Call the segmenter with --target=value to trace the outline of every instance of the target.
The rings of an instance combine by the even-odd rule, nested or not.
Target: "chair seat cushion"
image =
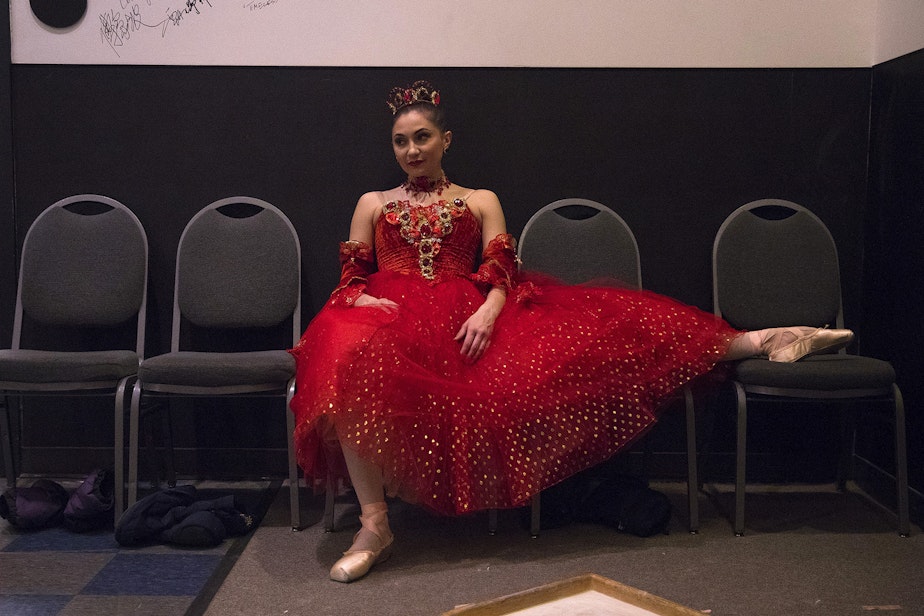
[[[734,379],[745,385],[827,391],[866,389],[887,389],[895,382],[896,374],[891,364],[885,361],[867,357],[843,354],[828,354],[808,357],[793,363],[774,362],[764,359],[748,359],[735,364]]]
[[[295,360],[287,351],[281,350],[222,353],[183,351],[168,353],[144,360],[139,370],[139,378],[143,384],[155,384],[208,387],[217,387],[241,385],[255,385],[271,383],[286,383],[295,373]]]
[[[63,352],[23,349],[16,350],[6,349],[0,351],[0,382],[45,384],[75,382],[116,382],[137,372],[139,360],[135,351],[120,350],[76,352]]]

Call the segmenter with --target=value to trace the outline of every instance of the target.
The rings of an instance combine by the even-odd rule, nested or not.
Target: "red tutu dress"
[[[570,286],[517,274],[513,236],[500,235],[481,253],[481,227],[462,199],[418,207],[405,202],[387,202],[375,228],[375,251],[360,242],[341,243],[342,282],[292,351],[297,361],[297,392],[290,406],[296,417],[295,435],[299,465],[321,487],[329,468],[343,472],[341,446],[351,448],[383,469],[386,493],[446,514],[522,506],[542,490],[607,459],[638,438],[655,422],[659,408],[679,387],[712,370],[738,332],[713,315],[654,293],[620,288]],[[507,299],[484,355],[474,363],[464,358],[454,337],[466,319],[482,304],[491,285],[507,286]],[[362,292],[397,302],[397,311],[351,305]]]

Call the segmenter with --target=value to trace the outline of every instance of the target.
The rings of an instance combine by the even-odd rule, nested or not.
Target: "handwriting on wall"
[[[118,57],[120,51],[128,46],[146,38],[167,39],[173,30],[182,26],[210,11],[229,10],[222,0],[215,0],[217,7],[213,5],[211,0],[117,0],[117,5],[104,12],[99,14],[99,31],[101,42],[112,50]],[[247,12],[261,11],[279,3],[282,0],[238,0],[232,8]]]

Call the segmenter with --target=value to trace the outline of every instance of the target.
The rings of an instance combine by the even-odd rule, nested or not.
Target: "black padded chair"
[[[765,199],[743,205],[726,218],[715,236],[713,251],[714,312],[736,327],[751,330],[778,326],[797,325],[843,327],[839,263],[835,242],[823,222],[803,206],[785,200]],[[867,406],[886,403],[894,413],[895,469],[899,534],[909,535],[909,521],[904,408],[893,367],[886,361],[841,352],[812,356],[795,363],[780,363],[757,358],[736,362],[732,379],[737,399],[737,435],[734,530],[737,536],[745,531],[746,453],[749,403],[799,399],[839,404],[846,411],[851,401]],[[845,490],[848,464],[854,452],[846,450],[841,457],[838,487]],[[850,437],[855,429],[851,413],[844,412],[848,424]],[[845,440],[844,447],[851,448],[851,440]]]
[[[525,225],[517,245],[522,269],[548,274],[570,285],[602,280],[617,280],[630,288],[642,289],[640,253],[636,239],[627,223],[611,209],[595,201],[575,198],[557,200],[543,207],[534,214]],[[682,393],[685,401],[687,442],[689,525],[690,533],[697,533],[699,524],[695,412],[691,390],[685,386]],[[538,535],[540,528],[540,495],[532,498],[531,535]],[[496,527],[496,512],[491,512],[489,523],[492,533]]]
[[[44,210],[31,225],[23,241],[11,349],[0,350],[0,390],[3,394],[0,419],[7,484],[15,487],[17,479],[9,401],[16,396],[21,414],[23,395],[79,395],[114,396],[114,504],[117,517],[124,509],[123,437],[127,387],[136,374],[144,349],[148,254],[147,236],[137,217],[122,203],[102,195],[84,194],[64,198]]]
[[[188,223],[180,238],[177,253],[170,352],[143,360],[133,391],[130,416],[129,505],[137,499],[139,410],[143,398],[164,397],[266,396],[282,398],[281,410],[286,416],[291,518],[292,530],[300,529],[299,484],[293,440],[294,420],[288,404],[295,392],[295,361],[285,349],[295,345],[300,335],[301,256],[298,237],[289,219],[273,205],[251,197],[233,197],[214,202],[198,212]],[[281,328],[282,336],[272,337]]]

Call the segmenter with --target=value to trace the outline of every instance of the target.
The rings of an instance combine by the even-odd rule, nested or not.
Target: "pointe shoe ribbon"
[[[825,352],[832,352],[847,346],[854,338],[853,332],[848,329],[829,329],[825,327],[812,330],[797,336],[795,340],[769,353],[770,361],[792,363],[805,357]]]
[[[335,581],[347,583],[354,581],[366,575],[374,564],[383,562],[389,558],[395,535],[389,534],[387,540],[382,540],[379,532],[367,526],[366,521],[361,518],[364,528],[379,538],[381,544],[378,550],[360,549],[351,549],[345,552],[343,557],[334,564],[330,571],[330,578]],[[359,535],[362,530],[354,535],[354,545]]]

